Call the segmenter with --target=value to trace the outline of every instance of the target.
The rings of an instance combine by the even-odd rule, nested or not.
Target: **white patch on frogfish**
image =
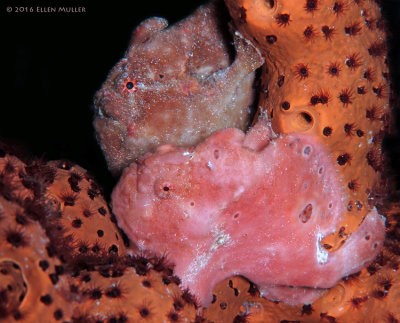
[[[143,240],[138,240],[137,243],[138,248],[142,250],[145,249],[145,241]]]
[[[328,251],[324,250],[321,246],[321,242],[323,238],[322,234],[319,232],[318,231],[316,243],[317,251],[317,255],[316,253],[317,258],[317,262],[320,264],[325,264],[328,260],[329,255]]]
[[[191,282],[197,277],[199,272],[208,265],[208,263],[211,257],[210,253],[203,252],[203,253],[198,254],[190,264],[187,271],[186,275],[186,282]]]
[[[210,250],[211,251],[215,250],[221,246],[222,246],[231,240],[231,236],[230,235],[225,233],[223,229],[220,229],[216,228],[212,230],[213,236],[215,238]]]
[[[241,196],[241,195],[245,190],[246,189],[242,186],[238,186],[240,187],[235,191],[234,195],[234,199],[236,199]]]
[[[214,250],[218,248],[228,242],[231,238],[232,237],[228,234],[220,234],[222,235],[218,236],[211,247],[210,251],[211,250]]]

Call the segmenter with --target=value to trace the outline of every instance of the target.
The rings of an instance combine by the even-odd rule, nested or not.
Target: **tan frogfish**
[[[249,107],[252,103],[254,94],[253,86],[256,69],[262,65],[264,59],[250,41],[244,38],[237,32],[230,37],[228,21],[221,18],[224,10],[213,2],[197,9],[192,15],[169,27],[167,21],[162,18],[150,18],[142,22],[134,31],[128,48],[124,56],[111,71],[101,88],[96,94],[94,100],[95,113],[94,124],[97,138],[105,155],[110,171],[115,175],[119,175],[124,168],[143,154],[154,151],[159,145],[170,144],[177,146],[189,146],[196,145],[217,130],[233,127],[245,130],[249,124],[251,115]]]

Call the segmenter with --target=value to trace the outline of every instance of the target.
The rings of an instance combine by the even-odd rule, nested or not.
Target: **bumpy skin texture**
[[[145,254],[138,255],[131,249],[129,255],[118,230],[98,186],[83,168],[64,161],[50,162],[36,161],[25,164],[14,156],[5,153],[0,146],[0,321],[9,322],[135,322],[194,322],[196,318],[196,305],[188,292],[182,292],[179,286],[180,281],[162,258],[146,258]]]
[[[387,233],[383,249],[375,260],[361,271],[346,277],[327,292],[311,305],[289,306],[285,304],[268,301],[260,297],[260,293],[253,284],[240,277],[235,277],[218,284],[213,291],[213,304],[202,312],[203,316],[211,322],[261,322],[265,323],[280,322],[341,322],[345,323],[362,322],[400,322],[400,308],[398,302],[400,295],[400,203],[395,202],[380,210],[387,219],[386,223]]]
[[[253,45],[238,34],[234,36],[236,54],[232,63],[230,55],[229,40],[226,36],[226,30],[221,28],[220,13],[212,3],[201,7],[190,16],[167,29],[167,21],[160,18],[151,18],[140,24],[134,32],[128,49],[124,57],[112,70],[103,86],[97,93],[94,100],[96,115],[94,122],[98,140],[103,150],[111,172],[118,174],[139,156],[148,151],[152,151],[161,144],[188,145],[195,145],[216,130],[232,127],[244,129],[249,125],[249,107],[253,99],[252,87],[255,69],[261,66],[263,59]]]
[[[328,145],[337,166],[344,178],[343,184],[348,195],[344,210],[346,214],[344,220],[338,227],[335,234],[323,240],[330,251],[334,251],[354,232],[382,194],[381,174],[383,167],[381,147],[383,135],[390,117],[389,96],[389,69],[387,65],[386,37],[379,7],[375,1],[287,0],[268,1],[256,0],[226,0],[226,3],[239,31],[254,42],[264,55],[266,64],[263,68],[260,92],[259,114],[267,114],[271,120],[274,131],[278,133],[302,132],[315,135]]]
[[[320,288],[331,288],[340,278],[359,270],[377,255],[384,238],[384,224],[376,210],[372,210],[368,218],[339,251],[329,253],[321,246],[321,240],[333,232],[342,219],[345,196],[341,187],[340,178],[324,145],[312,136],[297,134],[288,135],[270,141],[259,141],[260,137],[268,138],[271,133],[268,125],[261,121],[246,135],[238,129],[227,129],[215,133],[194,149],[177,148],[170,145],[161,146],[154,154],[146,154],[139,164],[134,163],[124,172],[112,195],[112,206],[120,225],[139,248],[161,254],[166,253],[175,266],[175,272],[197,297],[203,306],[208,306],[212,299],[212,287],[223,279],[235,275],[243,275],[258,285],[264,297],[292,304],[313,302],[320,294]]]

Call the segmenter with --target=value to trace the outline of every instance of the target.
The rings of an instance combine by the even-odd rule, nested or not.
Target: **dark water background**
[[[148,17],[159,16],[167,18],[171,24],[190,14],[195,8],[205,2],[197,0],[177,1],[148,1],[140,2],[133,0],[96,1],[80,0],[59,1],[55,0],[33,0],[27,1],[3,0],[0,6],[1,62],[0,137],[11,139],[23,145],[31,154],[48,159],[68,159],[91,171],[104,188],[108,195],[115,181],[109,174],[100,149],[96,143],[91,122],[93,115],[91,108],[93,94],[101,85],[111,67],[122,57],[127,45],[132,31],[139,22]],[[391,33],[390,41],[391,47],[390,53],[394,93],[400,98],[400,31],[399,27],[400,15],[400,0],[382,0],[384,11]],[[400,136],[395,133],[386,143],[398,189],[400,189]],[[52,13],[36,12],[39,6],[43,12],[48,6],[83,7],[86,13]],[[21,7],[33,8],[33,13],[18,13],[14,12]],[[12,13],[7,13],[7,7],[11,7]],[[395,116],[399,121],[399,112]],[[399,106],[399,99],[395,105]]]

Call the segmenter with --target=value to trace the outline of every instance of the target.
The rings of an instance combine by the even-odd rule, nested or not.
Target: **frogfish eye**
[[[134,87],[134,83],[132,81],[128,81],[126,84],[127,91],[128,90],[132,90]]]

